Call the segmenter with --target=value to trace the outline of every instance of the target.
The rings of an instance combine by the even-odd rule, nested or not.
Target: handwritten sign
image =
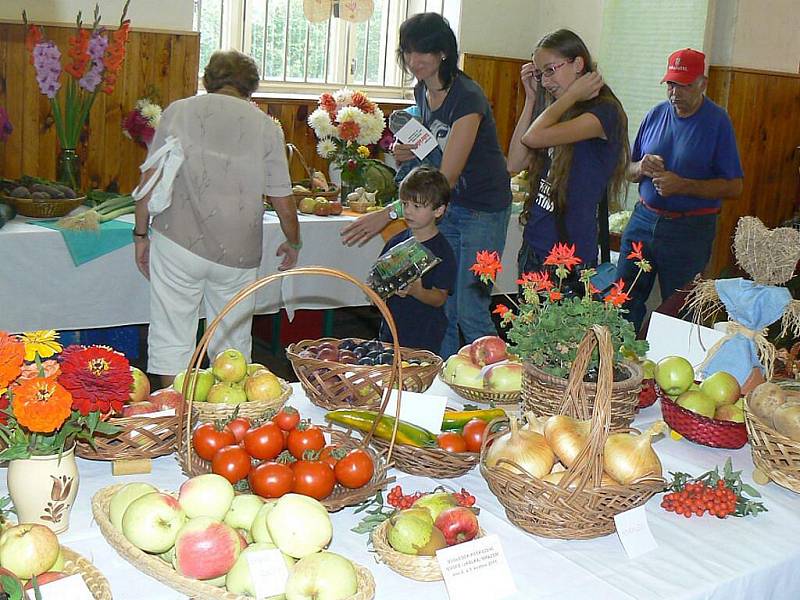
[[[449,597],[461,600],[483,600],[490,598],[499,600],[518,592],[516,587],[499,539],[498,535],[490,535],[464,543],[442,549],[437,552],[436,557],[442,571]]]
[[[649,527],[644,506],[640,506],[619,514],[614,517],[617,533],[628,557],[632,559],[657,548],[658,544],[655,540]]]
[[[261,600],[269,597],[283,594],[289,574],[285,560],[280,550],[276,549],[266,549],[246,553],[245,557],[248,563],[251,578],[253,582],[256,599]]]

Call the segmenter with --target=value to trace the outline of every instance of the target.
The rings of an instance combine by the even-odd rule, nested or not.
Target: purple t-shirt
[[[663,102],[651,109],[641,124],[632,151],[632,162],[639,162],[645,154],[660,155],[664,160],[666,169],[682,177],[701,180],[708,179],[737,179],[743,177],[734,131],[727,112],[710,100],[704,97],[703,103],[697,112],[686,118],[679,118],[668,101]],[[644,177],[639,185],[639,193],[647,205],[659,209],[675,212],[683,212],[705,208],[720,208],[721,200],[678,195],[665,198],[656,193],[651,177]]]
[[[572,162],[568,180],[564,225],[568,239],[563,239],[558,230],[551,193],[551,186],[548,180],[550,161],[545,165],[538,193],[531,204],[530,214],[524,232],[524,239],[542,261],[557,242],[568,242],[576,245],[576,254],[588,265],[597,260],[597,240],[598,234],[597,207],[605,192],[618,161],[621,143],[617,135],[618,117],[618,108],[610,102],[601,102],[586,110],[598,118],[608,139],[594,138],[574,143]]]

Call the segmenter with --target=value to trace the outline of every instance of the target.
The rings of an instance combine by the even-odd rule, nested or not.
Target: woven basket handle
[[[401,352],[395,322],[387,306],[380,296],[365,284],[352,276],[339,270],[325,267],[311,266],[313,267],[300,267],[277,273],[259,279],[239,291],[226,305],[206,329],[191,358],[181,390],[184,398],[177,411],[178,423],[177,448],[180,453],[185,438],[187,464],[191,464],[193,450],[191,442],[192,420],[192,400],[198,379],[194,374],[198,372],[203,357],[207,352],[210,340],[222,320],[239,302],[271,283],[287,277],[310,275],[328,276],[350,282],[359,288],[370,298],[386,321],[393,338],[394,357],[392,362],[389,380],[384,389],[384,394],[380,409],[380,413],[368,435],[364,437],[362,444],[366,446],[371,438],[378,423],[385,411],[393,389],[397,388],[397,401],[395,422],[386,460],[390,462],[399,423],[402,387],[395,383],[402,381]],[[185,422],[185,427],[180,424]]]
[[[609,434],[611,421],[611,395],[613,383],[613,360],[614,354],[609,328],[594,324],[587,332],[578,347],[576,358],[573,363],[560,413],[569,415],[579,419],[591,418],[591,426],[588,443],[580,452],[560,483],[565,487],[569,487],[574,480],[576,494],[588,486],[597,487],[601,484],[603,469],[603,449]],[[599,369],[593,413],[589,415],[583,380],[595,347],[599,349]]]
[[[296,156],[308,176],[310,189],[313,189],[313,180],[316,169],[309,167],[304,157],[298,148],[293,143],[287,143],[286,145],[288,153],[288,163],[291,167],[292,158]]]

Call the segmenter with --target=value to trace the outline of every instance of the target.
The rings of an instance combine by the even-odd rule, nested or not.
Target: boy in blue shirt
[[[398,244],[412,237],[425,246],[442,261],[420,277],[388,299],[387,304],[395,321],[401,346],[429,350],[438,354],[448,323],[443,306],[455,286],[457,263],[452,249],[437,227],[437,222],[444,215],[450,195],[450,186],[445,176],[439,170],[423,165],[411,171],[402,182],[399,189],[399,196],[408,229],[393,237],[382,250],[382,254]],[[393,341],[388,326],[384,320],[380,329],[380,340]]]

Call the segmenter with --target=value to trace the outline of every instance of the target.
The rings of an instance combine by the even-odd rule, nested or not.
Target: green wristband
[[[402,201],[398,199],[389,205],[392,209],[394,209],[399,218],[403,218],[404,216],[403,206]]]
[[[297,243],[293,243],[287,240],[286,242],[288,246],[294,250],[298,251],[303,248],[303,243],[300,239]]]

